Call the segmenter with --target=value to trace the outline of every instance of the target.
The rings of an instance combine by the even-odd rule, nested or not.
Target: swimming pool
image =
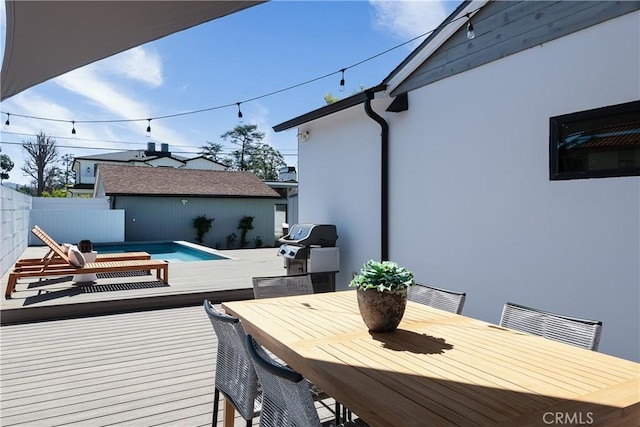
[[[203,261],[219,260],[228,258],[221,255],[217,254],[211,249],[187,242],[179,241],[164,241],[160,242],[135,242],[113,243],[93,243],[93,249],[99,253],[116,253],[137,252],[141,251],[149,253],[152,259],[164,260],[170,262],[180,262]]]

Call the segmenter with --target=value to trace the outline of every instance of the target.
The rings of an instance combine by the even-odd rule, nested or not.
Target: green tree
[[[249,166],[249,169],[262,180],[278,180],[279,170],[282,166],[287,166],[281,153],[269,145],[262,143],[255,147],[251,155]]]
[[[224,141],[229,141],[232,143],[240,146],[240,148],[232,152],[231,157],[232,163],[231,168],[235,170],[246,171],[250,162],[248,161],[257,146],[265,136],[265,134],[257,130],[257,125],[237,125],[233,130],[225,132],[221,137]]]
[[[34,187],[26,185],[21,185],[23,186],[19,186],[16,190],[17,191],[24,194],[31,196],[35,196],[35,192]]]
[[[13,169],[14,165],[14,163],[10,158],[8,155],[4,154],[0,155],[0,182],[1,184],[2,180],[9,179],[9,172]]]
[[[61,157],[64,168],[64,180],[65,186],[73,185],[73,181],[75,181],[75,172],[71,168],[74,161],[74,157],[70,154],[66,154]]]
[[[207,141],[206,140],[206,144],[200,147],[201,149],[199,154],[208,159],[219,163],[226,164],[230,163],[230,159],[226,156],[222,156],[223,148],[223,144],[215,142]]]
[[[332,104],[336,102],[342,100],[339,98],[334,96],[330,93],[328,93],[324,95],[324,100],[326,105]],[[365,86],[363,85],[359,85],[359,90],[354,89],[349,96],[352,96],[365,90]]]
[[[36,196],[42,196],[42,192],[46,190],[46,184],[52,182],[55,175],[59,173],[59,170],[55,164],[58,160],[58,156],[55,139],[47,136],[41,131],[36,137],[36,141],[28,141],[23,143],[23,147],[27,152],[29,156],[21,170],[33,178],[36,183]]]
[[[228,162],[231,170],[249,171],[253,172],[256,176],[263,180],[277,180],[279,167],[286,166],[282,153],[262,141],[266,134],[257,130],[257,125],[238,125],[234,129],[223,134],[221,138],[226,141],[229,141],[241,147],[232,152]]]
[[[330,93],[328,93],[324,95],[324,99],[326,104],[327,105],[331,104],[340,100],[341,99],[334,96]]]
[[[44,184],[44,190],[51,194],[55,191],[62,190],[66,198],[66,189],[69,184],[67,181],[67,175],[62,169],[57,166],[52,166]],[[55,197],[60,197],[58,196],[52,196]]]
[[[59,189],[55,189],[50,192],[45,190],[42,194],[42,197],[60,198],[64,198],[68,196],[65,189],[57,188]]]

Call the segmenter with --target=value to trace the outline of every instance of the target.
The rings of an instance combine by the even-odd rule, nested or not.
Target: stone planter
[[[394,293],[384,291],[380,292],[374,289],[363,290],[359,289],[357,291],[358,304],[359,310],[365,324],[371,332],[389,332],[395,330],[402,319],[406,307],[407,297],[407,292],[406,288]]]

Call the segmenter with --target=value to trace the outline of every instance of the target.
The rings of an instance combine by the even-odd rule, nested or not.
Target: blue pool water
[[[176,242],[137,242],[135,243],[115,243],[111,244],[93,243],[93,249],[99,253],[115,253],[138,252],[146,252],[150,254],[152,259],[156,259],[174,262],[207,261],[225,259],[225,257]]]

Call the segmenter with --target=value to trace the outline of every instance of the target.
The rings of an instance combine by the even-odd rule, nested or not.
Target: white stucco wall
[[[337,246],[341,248],[341,270],[336,279],[336,289],[345,289],[353,273],[358,270],[363,263],[371,258],[380,259],[380,125],[365,116],[363,106],[359,105],[334,115],[318,120],[301,130],[309,130],[308,140],[299,142],[298,206],[298,223],[327,223],[336,225],[338,236]]]
[[[171,167],[176,168],[183,167],[184,163],[173,158],[169,157],[160,157],[147,161],[146,164],[150,166],[157,167]]]
[[[384,114],[390,125],[390,191],[390,258],[414,270],[417,281],[468,292],[463,314],[498,323],[503,302],[509,301],[576,316],[601,319],[604,323],[600,352],[640,361],[640,177],[549,181],[549,117],[635,100],[640,97],[640,15],[635,12],[410,92],[408,112]],[[356,108],[309,123],[311,139],[300,143],[300,221],[337,223],[340,239],[343,273],[356,268],[363,259],[378,257],[379,183],[379,127]],[[342,274],[336,286],[347,286]]]
[[[76,172],[76,184],[91,184],[95,183],[95,168],[96,162],[93,160],[78,160],[75,165],[74,171]]]

